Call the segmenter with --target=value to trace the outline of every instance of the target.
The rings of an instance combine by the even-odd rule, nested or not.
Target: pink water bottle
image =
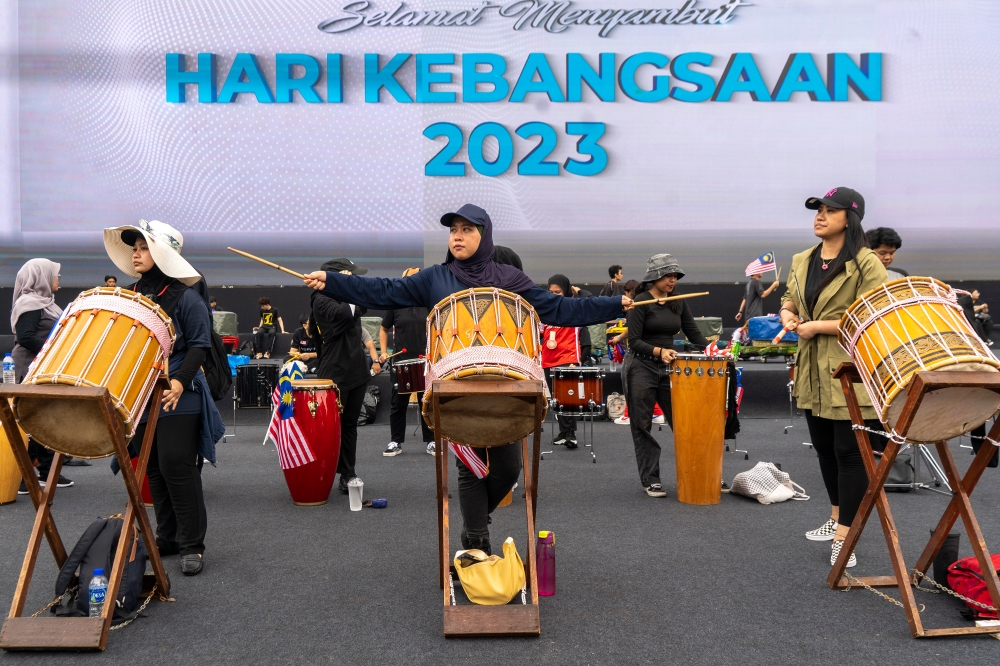
[[[538,592],[540,596],[553,596],[556,592],[556,571],[555,548],[555,536],[553,531],[539,531],[536,554],[538,569]]]

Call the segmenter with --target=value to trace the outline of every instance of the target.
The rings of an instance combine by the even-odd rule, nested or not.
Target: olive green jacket
[[[810,312],[805,302],[805,289],[809,264],[814,251],[818,251],[818,245],[794,256],[782,302],[792,301],[804,321],[839,320],[847,309],[863,294],[888,280],[886,270],[872,250],[865,248],[858,253],[856,259],[847,263],[845,268],[817,297],[815,312]],[[836,335],[818,335],[808,340],[799,339],[795,374],[794,397],[799,408],[812,410],[813,415],[836,420],[850,420],[845,398],[839,380],[834,380],[832,374],[842,362],[850,361],[850,357],[840,345]],[[855,386],[865,420],[877,417],[867,393],[861,386]]]

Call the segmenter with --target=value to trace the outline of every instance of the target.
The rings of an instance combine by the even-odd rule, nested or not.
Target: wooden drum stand
[[[433,381],[432,386],[432,405],[435,437],[440,585],[444,591],[444,636],[449,637],[522,636],[540,636],[536,558],[535,521],[542,421],[545,413],[544,383],[535,380],[501,381]],[[534,405],[534,425],[532,451],[529,458],[527,438],[521,439],[528,540],[526,546],[526,584],[530,592],[530,602],[525,604],[514,603],[497,606],[471,605],[451,605],[450,585],[445,585],[450,577],[458,579],[451,565],[449,511],[448,473],[449,449],[442,437],[440,405],[457,398],[483,395],[514,398]]]
[[[869,485],[838,558],[828,577],[828,585],[834,589],[844,589],[859,584],[871,587],[898,587],[913,637],[932,637],[997,633],[997,627],[957,627],[924,629],[912,588],[928,570],[958,517],[962,519],[981,569],[994,607],[1000,608],[1000,584],[969,499],[994,452],[993,445],[985,441],[963,479],[960,474],[946,441],[935,443],[943,467],[953,491],[953,496],[916,565],[913,574],[907,570],[898,539],[898,534],[883,487],[901,446],[900,441],[890,440],[880,462],[876,464],[866,430],[855,429],[857,439],[869,479]],[[925,395],[934,390],[953,387],[984,388],[1000,393],[1000,372],[917,372],[906,391],[906,401],[896,425],[896,432],[904,438]],[[845,574],[847,563],[873,510],[877,508],[894,571],[892,576],[853,577]],[[862,380],[854,364],[846,362],[840,365],[833,376],[840,379],[853,425],[865,427],[854,386]],[[989,439],[997,440],[1000,435],[1000,419],[989,431]]]
[[[138,465],[134,472],[130,464],[125,435],[106,388],[57,385],[6,385],[0,388],[0,417],[24,481],[36,510],[36,516],[9,613],[0,630],[0,648],[7,650],[104,650],[113,618],[117,595],[127,557],[128,533],[136,523],[146,546],[154,576],[144,578],[144,593],[148,594],[154,580],[160,599],[167,599],[170,589],[170,583],[155,545],[155,540],[141,495],[141,489],[166,383],[165,379],[159,379],[153,390],[147,426],[141,446]],[[47,539],[57,566],[62,567],[68,557],[54,521],[51,510],[65,454],[56,451],[44,491],[40,487],[8,400],[22,396],[95,401],[102,404],[105,424],[119,462],[128,496],[123,527],[110,572],[106,600],[100,617],[69,617],[51,618],[22,616],[43,533]],[[75,576],[70,585],[80,585],[80,594],[85,594],[89,581],[79,581]]]

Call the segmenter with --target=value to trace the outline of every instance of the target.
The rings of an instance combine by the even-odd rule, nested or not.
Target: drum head
[[[334,388],[335,384],[332,380],[324,379],[300,379],[298,380],[290,380],[292,385],[293,389],[304,390],[313,390],[330,389]]]
[[[104,405],[97,401],[48,397],[41,398],[21,397],[14,400],[15,411],[20,425],[35,441],[52,450],[78,458],[99,458],[109,456],[115,453],[114,447],[105,417]],[[125,431],[126,440],[131,433]]]
[[[535,407],[534,403],[512,397],[498,396],[471,396],[452,399],[440,405],[440,417],[441,437],[457,443],[479,448],[497,446],[520,440],[534,431]],[[422,408],[424,417],[430,427],[435,427],[431,411],[431,391],[427,391]],[[490,376],[480,379],[484,381],[496,381],[499,377]],[[460,381],[477,381],[479,378],[467,378]]]
[[[1000,395],[989,390],[980,388],[956,388],[940,389],[926,393],[907,433],[907,438],[919,442],[936,442],[951,439],[985,423],[1000,407]],[[894,429],[906,400],[906,391],[901,391],[890,404],[887,410],[886,423]],[[961,364],[938,369],[941,371],[997,371],[991,366],[976,364]]]

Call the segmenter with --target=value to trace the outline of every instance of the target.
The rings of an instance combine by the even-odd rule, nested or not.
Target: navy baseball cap
[[[816,210],[824,204],[830,208],[841,209],[852,209],[857,213],[860,219],[864,219],[865,201],[862,195],[853,189],[845,187],[837,187],[832,189],[822,197],[811,197],[806,200],[805,205],[806,209]]]

